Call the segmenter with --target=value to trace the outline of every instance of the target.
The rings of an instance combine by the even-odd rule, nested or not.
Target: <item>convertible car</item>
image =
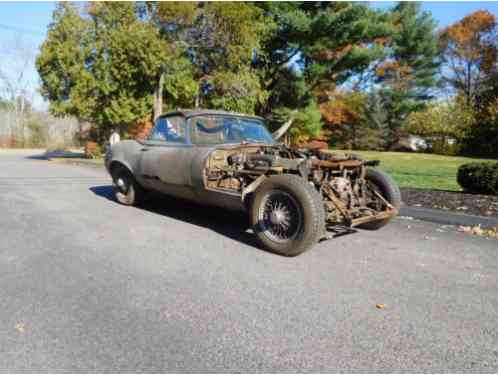
[[[401,199],[399,189],[389,176],[375,168],[379,161],[365,161],[354,155],[332,153],[326,150],[291,148],[274,140],[261,117],[210,110],[181,110],[165,114],[158,118],[147,140],[123,140],[109,148],[105,156],[105,165],[112,178],[117,201],[125,205],[139,205],[147,191],[156,191],[175,197],[225,209],[243,210],[249,213],[252,229],[263,247],[273,252],[288,256],[298,255],[329,236],[329,231],[335,228],[348,228],[379,229],[398,213]]]

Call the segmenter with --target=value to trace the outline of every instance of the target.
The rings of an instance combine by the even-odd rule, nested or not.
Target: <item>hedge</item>
[[[462,187],[464,191],[473,193],[498,195],[498,163],[468,163],[470,164],[465,164],[459,167],[458,171],[457,180],[458,184]]]

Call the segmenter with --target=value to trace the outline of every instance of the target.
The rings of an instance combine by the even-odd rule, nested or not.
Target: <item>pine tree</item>
[[[264,39],[262,52],[257,59],[263,84],[268,92],[269,98],[266,106],[258,109],[258,113],[266,116],[276,111],[283,120],[282,112],[295,117],[299,111],[307,112],[309,119],[318,117],[309,115],[312,110],[319,111],[320,97],[316,91],[324,92],[325,87],[331,90],[347,81],[364,70],[375,60],[383,55],[382,45],[376,42],[388,35],[389,27],[382,14],[371,9],[365,4],[355,3],[312,2],[290,2],[274,3],[259,3],[269,21],[272,32],[269,38]],[[301,126],[308,134],[315,132],[316,126],[312,120],[308,128]]]
[[[394,29],[391,40],[387,45],[389,57],[376,68],[376,83],[381,85],[378,93],[383,109],[386,115],[387,135],[387,143],[388,147],[396,143],[400,135],[400,129],[404,121],[410,113],[423,109],[427,100],[431,98],[432,89],[436,86],[439,63],[439,54],[435,30],[437,25],[430,13],[421,11],[421,3],[411,2],[400,2],[392,11],[392,22]]]

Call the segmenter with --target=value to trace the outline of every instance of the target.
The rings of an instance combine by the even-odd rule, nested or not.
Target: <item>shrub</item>
[[[102,157],[102,152],[101,148],[97,143],[92,141],[88,141],[85,145],[84,154],[85,152],[85,157],[92,159],[97,159]]]
[[[471,163],[460,166],[457,177],[457,181],[464,190],[469,192],[476,193],[498,195],[498,163]]]
[[[475,125],[476,121],[476,115],[472,104],[467,103],[463,97],[457,96],[456,97],[443,101],[428,104],[424,111],[416,112],[412,112],[405,121],[403,125],[403,129],[411,134],[418,135],[430,140],[432,152],[437,154],[452,155],[459,153],[459,144],[464,137],[467,131]]]

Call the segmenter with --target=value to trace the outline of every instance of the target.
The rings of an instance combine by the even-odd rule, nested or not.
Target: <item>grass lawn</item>
[[[381,161],[380,168],[391,175],[401,187],[406,187],[430,189],[457,191],[462,191],[456,180],[457,169],[460,165],[471,162],[478,162],[485,161],[498,162],[498,160],[480,159],[444,156],[431,154],[413,153],[391,152],[361,151],[351,151],[367,159],[376,159]]]
[[[359,155],[366,159],[375,159],[381,161],[380,168],[391,175],[401,187],[406,187],[439,190],[462,191],[456,180],[457,169],[460,165],[471,162],[478,162],[485,161],[498,162],[498,160],[480,159],[444,156],[431,154],[415,153],[389,152],[363,151],[355,151],[333,150],[339,152],[354,153]],[[76,157],[66,158],[62,157],[55,159],[71,163],[81,163],[98,166],[103,165],[103,159],[83,159]]]

